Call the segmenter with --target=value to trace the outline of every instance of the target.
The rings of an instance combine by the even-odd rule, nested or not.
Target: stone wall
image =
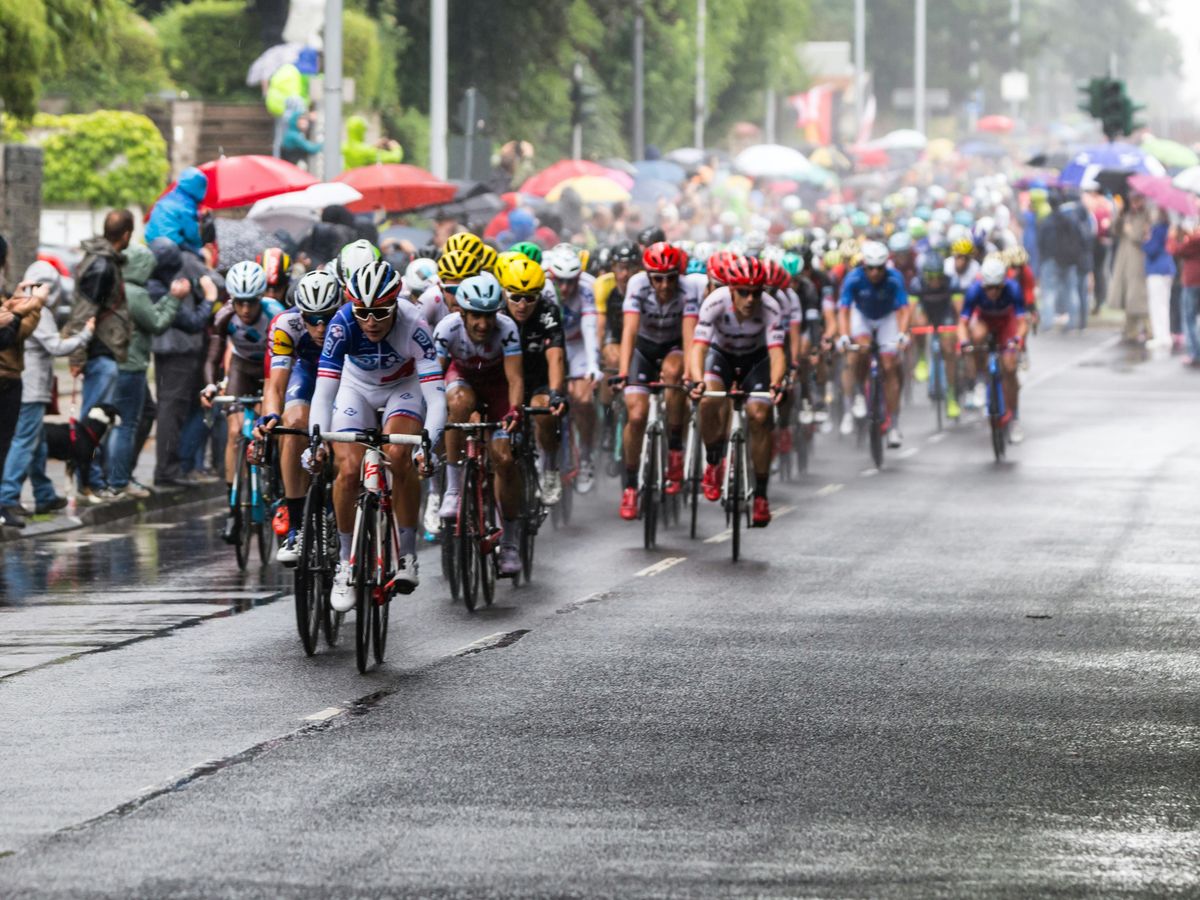
[[[36,258],[40,226],[43,156],[41,148],[12,144],[0,145],[0,231],[9,242],[8,277],[10,287],[20,278],[24,271]]]

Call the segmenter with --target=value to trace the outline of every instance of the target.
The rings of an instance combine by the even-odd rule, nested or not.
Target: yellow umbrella
[[[577,176],[561,182],[546,195],[547,202],[557,202],[567,188],[573,189],[579,196],[583,204],[628,202],[631,194],[614,181],[602,176]]]
[[[927,158],[934,161],[943,161],[949,159],[955,153],[955,146],[953,142],[944,138],[940,138],[929,141],[925,149]]]
[[[840,151],[832,147],[819,147],[810,154],[809,160],[816,165],[826,169],[851,168],[851,162]]]

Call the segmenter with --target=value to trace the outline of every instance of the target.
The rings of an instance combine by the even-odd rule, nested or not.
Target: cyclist
[[[563,323],[572,414],[571,418],[577,428],[579,441],[579,469],[575,487],[582,495],[590,492],[594,484],[594,467],[592,461],[592,450],[596,421],[594,394],[596,384],[601,380],[596,335],[596,310],[594,294],[595,277],[583,271],[584,266],[578,250],[570,244],[560,243],[544,255],[544,271],[548,274],[557,296]]]
[[[604,369],[617,371],[620,361],[620,348],[623,325],[623,303],[630,279],[640,268],[642,254],[636,244],[626,241],[614,246],[609,255],[612,271],[598,277],[594,287],[597,315],[597,333],[601,349],[601,359]],[[601,401],[607,403],[606,392],[610,389],[606,383],[601,385]]]
[[[438,355],[445,372],[448,416],[451,423],[468,422],[481,407],[489,421],[504,421],[504,427],[491,435],[490,454],[495,472],[496,497],[500,506],[503,528],[498,562],[501,575],[514,576],[522,567],[517,546],[520,490],[509,436],[520,424],[520,410],[525,398],[521,340],[517,324],[503,312],[504,298],[500,283],[488,272],[465,279],[457,288],[456,300],[460,310],[445,317],[433,332]],[[463,437],[453,429],[446,435],[447,479],[439,515],[445,519],[457,516],[463,472],[461,464]]]
[[[460,248],[443,252],[437,260],[438,282],[430,285],[420,296],[419,303],[423,310],[432,310],[439,323],[447,315],[457,309],[455,297],[461,282],[479,273],[482,267],[482,259],[479,255]],[[437,310],[439,299],[441,303],[441,311]]]
[[[960,236],[951,243],[951,258],[945,261],[944,269],[952,290],[956,295],[963,295],[968,287],[976,281],[980,273],[980,263],[974,259],[975,249],[975,244],[969,236]]]
[[[854,431],[854,419],[866,417],[867,412],[865,398],[855,387],[866,382],[870,359],[866,346],[874,333],[882,355],[887,419],[884,424],[889,448],[901,446],[902,436],[898,424],[900,386],[897,352],[905,341],[910,311],[902,274],[888,266],[888,249],[882,243],[871,241],[862,246],[862,264],[848,272],[842,287],[839,303],[839,348],[846,351],[852,341],[863,349],[851,350],[843,375],[843,388],[846,396],[853,397],[852,409],[844,415],[841,430],[845,436]]]
[[[699,424],[706,455],[703,488],[706,499],[713,501],[720,499],[724,477],[725,438],[728,432],[728,404],[722,399],[702,399],[706,389],[721,391],[736,386],[744,392],[772,392],[775,404],[781,400],[788,363],[785,355],[783,314],[775,298],[765,292],[766,268],[756,258],[744,257],[723,268],[725,286],[716,290],[703,301],[688,358],[688,371],[692,398],[700,401]],[[771,402],[751,397],[745,407],[749,433],[749,450],[755,478],[752,521],[756,527],[765,527],[771,520],[767,491],[771,458]]]
[[[308,430],[309,411],[317,378],[317,366],[329,323],[342,304],[342,291],[335,277],[327,272],[318,270],[302,276],[295,291],[296,306],[275,317],[271,324],[271,362],[263,397],[262,415],[256,422],[255,437],[261,439],[278,424],[290,429]],[[284,488],[287,531],[276,558],[285,565],[294,565],[298,558],[299,534],[308,482],[300,461],[305,446],[303,439],[287,435],[279,446],[279,465]]]
[[[264,296],[277,301],[285,306],[290,305],[291,301],[289,294],[292,286],[291,275],[291,261],[289,255],[276,246],[265,250],[256,257],[257,263],[263,268],[267,286]]]
[[[357,269],[368,263],[378,261],[381,257],[380,250],[370,242],[364,239],[359,239],[344,246],[339,253],[335,265],[337,276],[344,289],[349,283],[350,278]]]
[[[231,301],[221,308],[214,320],[204,367],[204,376],[207,384],[201,394],[201,404],[207,409],[212,407],[212,397],[218,393],[218,370],[225,373],[227,392],[234,396],[251,396],[261,394],[271,319],[284,310],[276,300],[264,299],[266,280],[263,268],[253,261],[243,261],[232,266],[226,276],[226,288]],[[238,461],[237,457],[241,419],[232,408],[228,411],[225,456],[226,482],[230,495]],[[236,517],[230,512],[222,536],[229,543],[237,543]]]
[[[1002,378],[1006,411],[1000,424],[1010,425],[1009,438],[1013,443],[1020,443],[1024,436],[1020,423],[1015,417],[1019,407],[1019,385],[1017,377],[1018,354],[1027,334],[1028,325],[1023,292],[1017,282],[1007,277],[1007,267],[999,255],[994,254],[987,257],[981,267],[980,281],[968,288],[959,322],[959,341],[964,344],[971,343],[977,350],[966,360],[972,379],[979,368],[978,363],[986,352],[986,341],[989,335],[993,337],[1002,354],[1001,360]]]
[[[403,286],[399,296],[418,306],[427,322],[432,327],[446,312],[446,305],[441,292],[437,264],[434,260],[427,258],[418,258],[411,261],[406,268],[402,278]],[[437,291],[430,291],[430,287],[437,287]]]
[[[637,489],[642,443],[649,412],[648,384],[659,380],[671,384],[682,384],[685,366],[684,353],[691,345],[701,298],[694,284],[680,280],[685,263],[682,251],[663,241],[648,246],[642,255],[644,270],[630,278],[623,305],[624,321],[617,383],[625,385],[625,400],[628,418],[623,437],[626,469],[620,511],[622,519],[631,520],[637,518]],[[683,431],[687,414],[686,397],[677,391],[667,398],[668,462],[665,491],[678,494],[683,480]]]
[[[539,416],[534,423],[538,443],[545,455],[545,465],[541,479],[542,500],[550,507],[561,500],[562,484],[559,469],[560,417],[567,409],[565,339],[561,311],[558,305],[546,299],[543,292],[545,277],[543,267],[521,255],[501,268],[498,281],[505,292],[508,314],[518,326],[521,341],[525,405],[552,408],[556,417]]]
[[[322,431],[360,431],[380,425],[386,434],[419,434],[424,427],[434,445],[440,439],[446,415],[445,386],[432,335],[415,306],[398,302],[402,277],[386,262],[379,260],[362,265],[352,273],[344,291],[349,303],[342,306],[330,322],[318,364],[317,383],[308,420]],[[393,507],[398,529],[400,557],[394,583],[399,593],[410,593],[420,584],[415,547],[420,495],[417,461],[426,474],[430,463],[402,445],[384,448],[391,465]],[[339,561],[330,598],[334,610],[345,612],[356,602],[350,581],[354,518],[364,449],[357,444],[334,444],[335,475],[333,501],[339,536]],[[306,450],[302,458],[309,470],[318,472],[327,450],[322,446],[314,457]]]
[[[931,249],[922,258],[921,274],[912,280],[910,287],[910,301],[918,304],[913,311],[914,324],[936,328],[955,325],[957,317],[953,300],[954,294],[945,273],[945,262],[940,255]],[[941,342],[943,364],[945,371],[946,409],[947,417],[952,420],[960,416],[961,410],[956,393],[957,372],[955,338],[953,333],[934,333],[934,337]],[[923,340],[918,345],[917,381],[926,381],[929,371]]]

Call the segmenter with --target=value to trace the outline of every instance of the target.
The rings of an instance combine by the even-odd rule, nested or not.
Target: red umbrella
[[[976,124],[976,131],[987,133],[1005,134],[1009,133],[1014,129],[1015,125],[1014,121],[1010,117],[1002,115],[989,115],[979,119]]]
[[[526,180],[519,189],[520,193],[531,194],[544,197],[557,185],[570,178],[584,176],[597,176],[607,178],[615,182],[627,191],[633,186],[633,178],[626,173],[605,167],[597,163],[585,160],[562,160]]]
[[[449,201],[454,198],[457,188],[452,184],[440,180],[429,172],[418,167],[406,164],[376,164],[348,170],[337,176],[336,180],[350,185],[363,194],[363,199],[347,206],[353,212],[364,212],[383,208],[390,212],[402,212]]]
[[[1189,193],[1173,186],[1170,176],[1156,176],[1136,173],[1128,178],[1128,184],[1135,191],[1143,195],[1160,208],[1174,211],[1184,216],[1196,216],[1198,209],[1198,205],[1195,197]]]
[[[208,189],[202,205],[212,209],[218,209],[250,205],[262,199],[294,190],[300,190],[317,183],[318,179],[291,163],[271,156],[248,155],[244,156],[225,157],[200,165],[199,169],[208,177]]]
[[[857,165],[861,168],[877,168],[886,166],[889,162],[889,157],[887,151],[879,147],[856,146],[851,151]]]

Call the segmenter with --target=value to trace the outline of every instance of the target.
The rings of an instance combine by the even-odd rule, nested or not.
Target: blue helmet
[[[457,305],[464,310],[484,314],[493,314],[499,312],[503,305],[503,291],[500,284],[493,274],[485,272],[468,278],[461,282],[454,297]]]
[[[686,274],[705,274],[707,271],[707,260],[696,256],[689,257]]]

